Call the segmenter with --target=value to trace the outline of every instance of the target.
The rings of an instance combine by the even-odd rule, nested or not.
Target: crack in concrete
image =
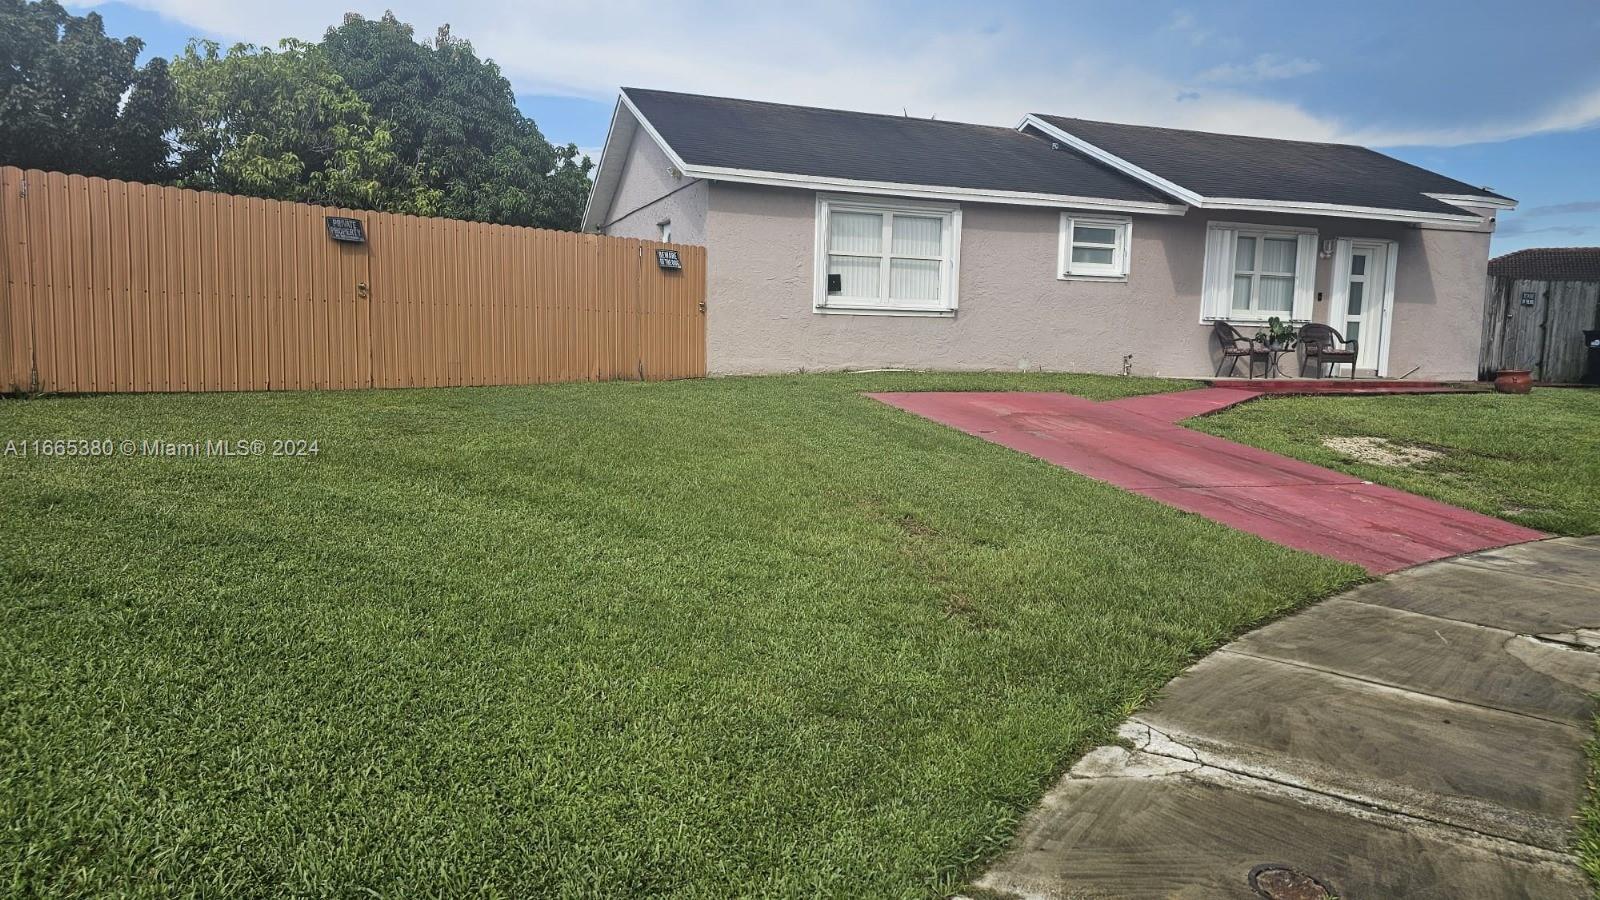
[[[1468,825],[1398,808],[1377,798],[1316,785],[1279,770],[1201,752],[1189,744],[1145,722],[1131,718],[1118,727],[1118,736],[1132,743],[1135,750],[1113,745],[1090,751],[1097,761],[1081,771],[1075,766],[1071,774],[1075,778],[1131,777],[1138,778],[1181,777],[1243,790],[1260,795],[1280,797],[1333,812],[1356,815],[1369,820],[1414,825],[1419,824],[1454,835],[1467,836],[1487,849],[1519,858],[1570,864],[1571,856],[1534,844],[1479,830]]]
[[[1562,632],[1522,635],[1530,639],[1559,646],[1565,649],[1579,650],[1593,653],[1600,652],[1600,629],[1584,627]]]

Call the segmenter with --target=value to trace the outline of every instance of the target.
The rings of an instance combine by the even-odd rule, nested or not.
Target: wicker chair
[[[1358,340],[1345,340],[1341,333],[1326,324],[1311,323],[1302,326],[1298,333],[1298,344],[1302,354],[1301,375],[1304,376],[1306,365],[1314,360],[1316,365],[1316,377],[1322,377],[1322,366],[1348,363],[1350,367],[1350,377],[1354,380],[1358,351]]]
[[[1227,367],[1230,377],[1236,371],[1237,363],[1241,358],[1247,359],[1247,378],[1253,378],[1255,361],[1259,360],[1263,363],[1264,371],[1271,361],[1269,349],[1259,342],[1246,338],[1232,326],[1225,322],[1217,321],[1213,323],[1213,332],[1221,348],[1221,353],[1215,373],[1216,377],[1222,377],[1224,367]]]

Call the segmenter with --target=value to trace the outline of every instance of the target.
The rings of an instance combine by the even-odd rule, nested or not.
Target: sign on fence
[[[355,243],[364,243],[366,239],[363,229],[362,221],[358,218],[335,216],[325,216],[325,222],[329,237],[336,241]]]

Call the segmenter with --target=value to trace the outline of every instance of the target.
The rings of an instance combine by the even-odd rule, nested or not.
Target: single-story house
[[[1246,137],[1031,114],[1010,128],[625,88],[616,107],[583,221],[585,231],[707,246],[707,365],[714,374],[887,367],[977,370],[1043,369],[1186,376],[1211,375],[1219,356],[1212,323],[1225,320],[1251,336],[1273,315],[1291,322],[1325,322],[1359,342],[1358,372],[1449,379],[1477,377],[1488,241],[1498,211],[1515,207],[1514,200],[1357,146]]]

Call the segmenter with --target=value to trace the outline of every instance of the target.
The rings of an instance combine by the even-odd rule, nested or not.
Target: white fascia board
[[[1509,210],[1515,210],[1518,201],[1500,198],[1471,195],[1436,193],[1426,193],[1425,196],[1448,204],[1466,207],[1479,207]]]
[[[620,98],[614,108],[593,180],[580,225],[580,232],[589,232],[600,224],[597,220],[601,211],[596,209],[596,200],[601,198],[602,193],[607,206],[614,193],[616,180],[621,174],[611,172],[607,167],[607,160],[615,157],[611,151],[613,143],[618,137],[618,124],[623,102]],[[619,161],[615,164],[619,167],[623,163]],[[623,148],[618,148],[619,154]]]
[[[1482,217],[1469,213],[1453,214],[1296,201],[1280,201],[1243,198],[1205,198],[1198,206],[1209,209],[1236,210],[1382,220],[1426,224],[1480,224],[1484,221]]]
[[[1065,144],[1091,158],[1160,190],[1164,191],[1193,206],[1201,206],[1204,199],[1201,195],[1148,171],[1030,114],[1024,118],[1018,127],[1019,131],[1031,126],[1053,139]]]
[[[1170,194],[1197,208],[1206,209],[1240,210],[1422,223],[1451,224],[1474,224],[1482,221],[1481,217],[1465,212],[1460,215],[1323,203],[1204,196],[1144,169],[1037,117],[1030,114],[1019,123],[1018,130],[1031,127],[1114,169]],[[1456,200],[1443,200],[1452,204]]]
[[[1159,215],[1184,215],[1187,205],[1142,201],[1131,201],[1103,198],[871,181],[716,167],[690,165],[684,168],[685,174],[702,179],[865,194],[897,196],[930,200],[978,202],[1012,205],[1083,209]]]
[[[688,167],[677,153],[665,140],[650,122],[638,109],[624,91],[620,94],[621,102],[625,104],[638,123],[642,126],[672,163],[681,173],[688,174]]]

